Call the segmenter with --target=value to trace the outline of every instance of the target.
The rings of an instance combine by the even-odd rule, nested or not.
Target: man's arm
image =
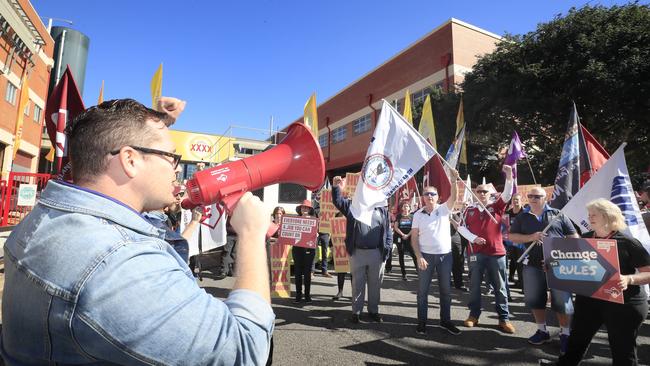
[[[190,240],[194,232],[199,225],[203,214],[202,207],[198,207],[192,210],[192,218],[185,228],[181,234],[182,237],[187,240]]]
[[[458,200],[458,194],[457,183],[458,177],[459,175],[457,170],[453,169],[452,168],[450,172],[452,176],[451,183],[451,193],[449,198],[445,204],[446,204],[450,212],[451,211],[452,211],[454,207]]]
[[[505,174],[506,179],[505,182],[503,191],[500,197],[500,198],[504,203],[508,203],[512,197],[513,183],[512,167],[508,165],[503,165],[503,169],[502,169]]]
[[[345,185],[343,180],[340,176],[336,176],[333,178],[332,191],[332,198],[334,206],[346,217],[350,214],[350,207],[351,201],[343,196],[343,192]]]
[[[270,214],[262,202],[255,196],[248,192],[242,196],[234,209],[230,223],[238,236],[238,250],[236,264],[238,271],[237,279],[234,285],[234,289],[246,289],[257,293],[270,303],[270,292],[265,243],[265,237],[269,224],[268,218]]]

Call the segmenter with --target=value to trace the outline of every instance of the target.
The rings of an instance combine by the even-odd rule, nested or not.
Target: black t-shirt
[[[541,220],[527,209],[519,213],[511,223],[510,233],[514,233],[527,235],[543,231],[546,226],[552,221],[554,222],[546,233],[550,237],[563,237],[577,233],[570,220],[557,209],[546,207],[541,216]],[[529,252],[527,260],[524,261],[525,264],[542,269],[543,251],[541,245],[537,245]],[[528,248],[533,242],[528,242],[524,244]],[[562,216],[553,221],[553,218],[558,215]]]
[[[398,214],[396,218],[397,226],[401,232],[407,235],[410,233],[412,227],[413,215],[410,214],[406,215]]]
[[[637,239],[631,238],[617,231],[611,238],[617,240],[617,248],[619,260],[620,272],[621,275],[627,275],[634,274],[638,268],[650,265],[650,256],[641,243]],[[642,304],[648,300],[643,286],[633,285],[629,285],[627,289],[623,292],[625,304]],[[582,235],[583,238],[595,238],[595,232],[589,232]]]

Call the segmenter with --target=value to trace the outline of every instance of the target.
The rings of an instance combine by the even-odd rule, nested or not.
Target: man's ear
[[[137,153],[135,150],[129,147],[125,147],[120,151],[119,155],[119,160],[125,174],[130,178],[135,178],[142,168],[144,167],[142,159],[142,155]]]

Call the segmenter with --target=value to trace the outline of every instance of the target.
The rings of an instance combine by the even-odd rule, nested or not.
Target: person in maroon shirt
[[[478,324],[481,311],[481,284],[485,275],[494,289],[496,309],[499,319],[498,329],[509,334],[515,333],[515,328],[509,321],[509,315],[506,284],[507,280],[505,250],[503,243],[501,229],[501,220],[512,194],[513,181],[512,174],[512,167],[504,164],[503,168],[506,178],[503,192],[495,202],[489,203],[489,191],[485,185],[479,185],[476,190],[481,205],[468,208],[465,212],[463,225],[458,228],[459,233],[469,241],[468,251],[470,283],[470,299],[469,304],[470,314],[463,324],[467,327],[473,327]],[[495,218],[496,222],[491,217],[488,212]]]

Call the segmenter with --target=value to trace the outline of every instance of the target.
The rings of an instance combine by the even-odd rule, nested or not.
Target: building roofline
[[[321,103],[318,104],[317,108],[333,99],[341,94],[357,83],[373,73],[400,56],[441,29],[450,24],[457,24],[500,40],[503,38],[496,34],[452,17],[440,25],[407,46],[387,60],[347,85],[338,91],[337,93]],[[300,117],[291,122],[293,123],[301,120],[304,117]],[[281,131],[287,128],[291,123],[279,130]]]

